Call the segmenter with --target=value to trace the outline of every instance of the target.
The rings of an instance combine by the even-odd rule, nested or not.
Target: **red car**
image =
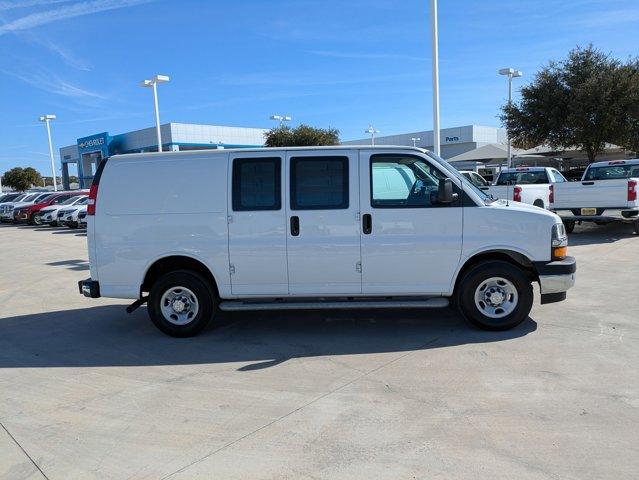
[[[27,223],[31,225],[39,225],[42,223],[36,214],[43,208],[52,205],[60,204],[72,196],[81,195],[86,195],[86,190],[73,190],[75,191],[58,192],[54,192],[47,196],[41,201],[39,203],[27,205],[16,208],[13,212],[13,219],[14,223]]]

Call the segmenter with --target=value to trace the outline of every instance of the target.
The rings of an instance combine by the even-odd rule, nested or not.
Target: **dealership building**
[[[62,164],[62,181],[65,189],[69,188],[70,168],[76,168],[80,188],[89,188],[98,165],[102,159],[116,154],[150,152],[157,151],[157,138],[155,126],[135,131],[113,135],[103,132],[79,138],[75,144],[60,148],[60,157]],[[177,151],[234,148],[246,148],[263,146],[267,129],[176,123],[161,124],[162,151]]]
[[[506,129],[479,125],[468,125],[457,127],[440,129],[440,153],[443,158],[449,160],[459,155],[474,151],[488,145],[506,148],[507,136]],[[402,145],[411,146],[415,145],[422,148],[433,150],[433,130],[385,136],[375,136],[375,145]],[[371,136],[363,139],[341,142],[346,145],[360,145],[371,144]]]

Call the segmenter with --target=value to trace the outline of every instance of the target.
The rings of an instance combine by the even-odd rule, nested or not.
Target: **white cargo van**
[[[91,278],[78,283],[85,296],[135,299],[129,312],[145,302],[154,325],[171,336],[191,336],[200,331],[219,310],[311,309],[322,308],[444,308],[453,298],[461,313],[472,323],[486,329],[508,329],[527,319],[533,300],[532,282],[540,283],[542,304],[563,300],[575,279],[576,261],[567,255],[567,236],[558,215],[524,204],[491,199],[445,161],[422,149],[406,147],[340,147],[277,148],[132,154],[115,156],[101,163],[90,191],[88,211],[88,241]]]

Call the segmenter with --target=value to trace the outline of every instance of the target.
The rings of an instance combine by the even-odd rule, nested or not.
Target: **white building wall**
[[[467,125],[465,126],[447,128],[440,130],[440,141],[442,158],[450,158],[490,143],[506,143],[506,131],[501,128],[477,125]],[[412,138],[421,138],[416,142],[416,146],[433,150],[433,130],[393,135],[379,136],[375,138],[376,145],[400,145],[413,146]],[[367,145],[371,144],[371,137],[341,142],[346,145]]]
[[[192,124],[170,123],[171,135],[173,143],[198,144],[208,144],[212,145],[219,144],[245,146],[260,146],[264,144],[265,140],[264,134],[268,131],[267,129],[208,125],[196,125]]]

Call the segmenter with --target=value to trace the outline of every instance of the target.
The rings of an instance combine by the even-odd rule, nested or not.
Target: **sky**
[[[362,138],[370,123],[384,135],[432,129],[430,0],[43,0],[0,0],[0,173],[16,166],[31,166],[50,175],[46,129],[37,119],[41,114],[57,114],[51,127],[59,175],[59,147],[76,143],[77,138],[106,131],[112,135],[155,125],[151,92],[138,86],[139,82],[156,74],[168,74],[172,81],[159,87],[161,123],[176,122],[271,128],[270,114],[291,114],[294,124],[339,128],[342,140]],[[622,60],[639,53],[639,0],[439,0],[441,128],[473,124],[499,126],[498,111],[507,98],[507,80],[496,73],[499,68],[513,67],[523,71],[525,76],[515,80],[515,99],[519,88],[534,79],[534,74],[550,60],[561,60],[573,47],[590,44]]]

